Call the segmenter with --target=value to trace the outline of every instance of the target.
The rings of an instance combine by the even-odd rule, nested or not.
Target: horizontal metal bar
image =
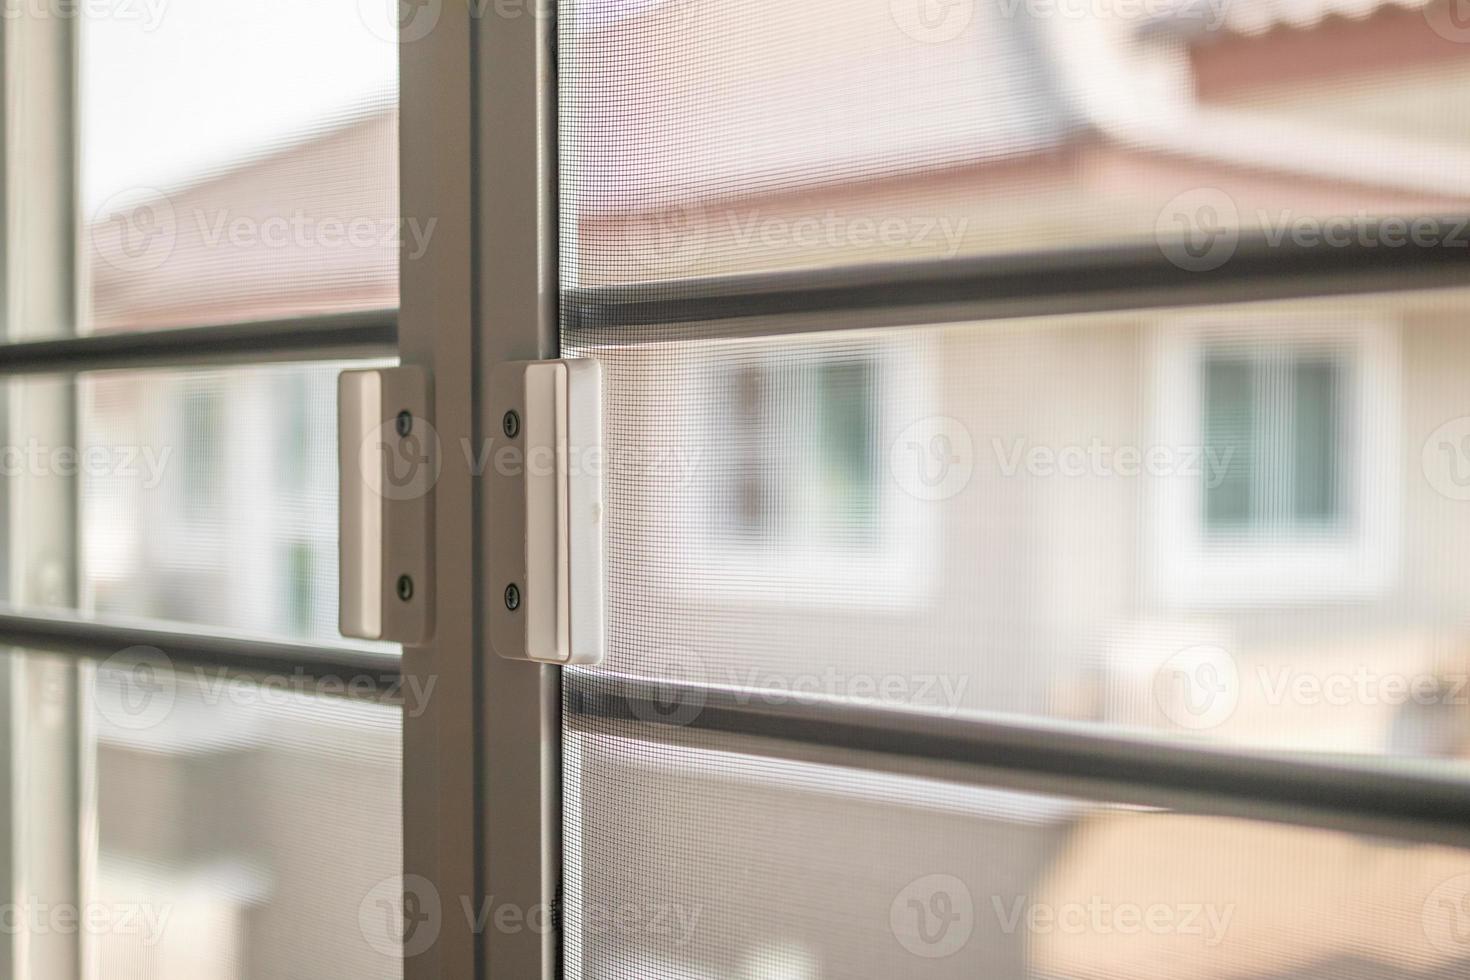
[[[99,334],[63,339],[0,344],[0,374],[66,373],[125,368],[191,366],[309,360],[391,357],[397,355],[397,314],[393,309],[227,325]]]
[[[1228,260],[1212,270],[1185,269],[1155,243],[913,263],[881,264],[633,283],[570,290],[563,298],[565,325],[574,340],[577,332],[678,323],[697,323],[743,318],[903,308],[912,323],[930,307],[970,306],[974,318],[1213,303],[1470,285],[1470,251],[1465,218],[1434,224],[1452,232],[1425,244],[1328,246],[1269,241],[1262,235],[1241,238]],[[842,317],[811,325],[809,329],[846,329],[851,325]]]
[[[1243,817],[1464,846],[1470,845],[1470,770],[1426,760],[1334,760],[1231,750],[1200,744],[1124,735],[1100,726],[989,716],[947,717],[915,710],[729,689],[576,671],[568,684],[567,723],[573,729],[594,730],[600,718],[643,723],[615,726],[618,735],[712,747],[703,732],[732,736],[731,749],[793,760],[896,772],[1083,799]]]
[[[176,664],[221,666],[255,676],[303,677],[315,681],[341,681],[344,694],[369,691],[376,695],[395,692],[400,680],[400,659],[395,653],[349,648],[254,640],[218,634],[184,632],[58,615],[34,616],[8,611],[0,612],[0,645],[102,659],[139,647],[156,649]]]

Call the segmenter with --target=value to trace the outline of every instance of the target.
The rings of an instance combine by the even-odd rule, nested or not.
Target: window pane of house
[[[1463,223],[1426,218],[1470,212],[1470,43],[1455,0],[1367,1],[1348,8],[1323,0],[1287,5],[1257,0],[984,0],[747,0],[572,0],[559,5],[563,269],[569,286],[636,282],[679,295],[657,282],[693,275],[1033,253],[1125,243],[1159,247],[1183,268],[1205,271],[1225,264],[1243,233],[1280,246],[1414,248],[1417,237],[1466,239]],[[1395,219],[1379,234],[1373,219]]]
[[[631,675],[718,684],[764,697],[829,696],[954,714],[978,712],[1061,720],[1242,748],[1470,761],[1470,430],[1470,292],[1443,291],[994,321],[801,332],[804,326],[849,328],[840,316],[741,322],[738,337],[710,338],[710,325],[591,328],[564,332],[564,349],[602,361],[606,383],[609,657],[591,676]]]
[[[1293,465],[1295,517],[1302,522],[1327,521],[1337,518],[1340,499],[1338,426],[1337,367],[1332,361],[1304,360],[1293,365],[1292,385],[1293,405]]]
[[[98,332],[232,322],[396,306],[398,262],[396,0],[171,0],[92,9],[79,19],[82,329]]]
[[[1207,355],[1205,359],[1204,398],[1204,449],[1213,458],[1231,458],[1232,465],[1216,479],[1205,481],[1205,524],[1211,528],[1238,527],[1248,522],[1252,512],[1252,474],[1256,472],[1254,457],[1254,432],[1256,420],[1255,367],[1248,361]]]
[[[329,363],[200,370],[147,370],[84,374],[78,383],[81,606],[85,612],[111,618],[146,618],[276,638],[337,642],[337,508],[336,375],[347,365]]]
[[[99,664],[89,694],[83,751],[83,889],[86,906],[109,913],[109,926],[83,935],[84,977],[111,980],[260,980],[291,976],[351,980],[400,978],[399,925],[377,903],[393,904],[401,890],[401,717],[406,705],[347,700],[300,677],[248,678],[222,668],[170,665],[158,651],[136,651]]]
[[[1232,818],[1144,809],[864,771],[838,754],[828,766],[763,758],[771,743],[745,745],[729,737],[688,734],[688,745],[660,743],[660,729],[639,723],[607,723],[580,716],[570,719],[565,766],[565,825],[570,836],[565,881],[565,968],[577,980],[772,980],[817,980],[828,977],[1003,978],[1075,978],[1081,980],[1260,980],[1452,978],[1470,971],[1470,939],[1464,912],[1470,888],[1470,851]],[[572,682],[570,705],[592,685],[584,674]]]

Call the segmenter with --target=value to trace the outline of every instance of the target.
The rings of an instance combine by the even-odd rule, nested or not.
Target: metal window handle
[[[494,652],[504,658],[556,664],[595,664],[601,661],[605,644],[603,505],[601,435],[601,366],[593,358],[503,363],[492,369],[481,430],[492,440],[485,476],[485,603],[489,642]]]
[[[415,644],[427,640],[433,629],[433,490],[442,466],[440,441],[431,419],[431,378],[423,368],[405,367],[343,372],[338,380],[339,482],[339,631],[347,637]]]

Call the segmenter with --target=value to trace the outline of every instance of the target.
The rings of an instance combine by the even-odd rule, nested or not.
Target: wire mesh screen
[[[644,980],[813,980],[820,978],[1088,978],[1092,980],[1223,980],[1243,977],[1372,980],[1463,977],[1470,965],[1460,912],[1470,887],[1470,853],[1450,847],[1419,846],[1263,822],[1144,809],[772,759],[755,747],[698,736],[658,742],[590,720],[567,731],[566,975]]]
[[[811,313],[697,321],[682,302],[727,290],[738,299],[841,267],[851,283],[921,268],[1144,252],[1189,274],[1225,268],[1242,246],[1361,251],[1454,243],[1470,200],[1470,50],[1449,6],[1167,2],[822,0],[812,3],[575,0],[560,7],[562,350],[604,365],[610,653],[604,666],[566,675],[567,972],[582,978],[1113,977],[1458,976],[1470,961],[1459,852],[1379,844],[1317,831],[1033,798],[939,781],[875,778],[856,751],[826,767],[779,764],[733,736],[699,732],[700,690],[716,685],[761,708],[822,701],[966,718],[1036,721],[1240,750],[1265,750],[1460,774],[1470,751],[1470,400],[1466,289],[975,320],[953,312]],[[1088,917],[1075,929],[1044,917],[1093,899],[1110,908],[1235,907],[1217,942]],[[615,721],[582,709],[629,691],[629,678],[671,683],[647,716]],[[963,941],[941,941],[963,898],[971,902]]]
[[[561,5],[560,86],[565,275],[578,285],[658,281],[693,275],[1055,251],[1126,242],[1160,243],[1185,265],[1218,267],[1240,234],[1282,239],[1358,237],[1369,218],[1465,212],[1467,203],[1466,30],[1445,0],[1350,5],[1318,0],[1299,7],[1261,0],[764,0],[579,0]],[[1407,242],[1413,229],[1393,227],[1388,238]]]

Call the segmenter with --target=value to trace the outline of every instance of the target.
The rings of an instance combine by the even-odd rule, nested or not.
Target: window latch
[[[339,630],[346,637],[416,644],[426,641],[433,630],[433,488],[441,471],[440,444],[431,419],[431,381],[429,372],[416,366],[342,372],[338,378],[339,458]]]
[[[491,370],[481,429],[491,444],[484,476],[484,601],[488,638],[494,653],[504,658],[554,664],[594,665],[602,660],[605,640],[603,460],[601,442],[601,366],[594,358],[501,363]]]

